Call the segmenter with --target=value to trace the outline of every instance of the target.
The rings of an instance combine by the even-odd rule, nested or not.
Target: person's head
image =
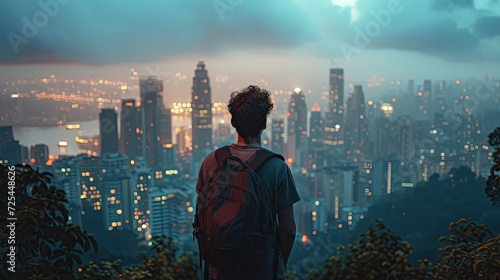
[[[231,122],[232,126],[236,129],[237,133],[243,138],[246,144],[247,144],[260,137],[261,132],[266,128],[266,123],[267,117],[270,113],[273,107],[270,94],[267,90],[261,89],[257,86],[251,85],[238,92],[233,92],[231,95],[228,106],[229,111],[232,117]]]

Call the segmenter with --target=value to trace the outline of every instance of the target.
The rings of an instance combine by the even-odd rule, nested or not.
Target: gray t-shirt
[[[269,201],[277,201],[277,205],[271,205],[275,216],[278,211],[288,208],[301,199],[297,192],[294,180],[288,165],[282,160],[278,158],[271,158],[264,163],[257,171],[262,180],[268,181],[270,188],[277,188],[273,194],[276,198],[272,197]],[[212,176],[217,167],[217,163],[214,151],[206,157],[201,166],[196,187],[197,194],[201,189]],[[233,144],[229,146],[232,155],[239,158],[244,162],[252,158],[258,149],[265,149],[258,146],[245,146]],[[269,256],[269,260],[264,263],[270,264],[262,268],[257,277],[252,279],[272,279],[274,251]],[[284,278],[286,274],[286,270],[284,264],[283,257],[280,248],[278,266],[278,279]],[[217,280],[228,279],[223,274],[217,273]],[[217,270],[212,267],[212,271]]]

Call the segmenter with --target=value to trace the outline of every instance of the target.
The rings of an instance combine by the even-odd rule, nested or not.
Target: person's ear
[[[266,128],[267,123],[265,120],[263,124],[262,130],[265,130]]]
[[[235,127],[235,126],[233,118],[231,118],[231,123],[232,127],[236,128]]]

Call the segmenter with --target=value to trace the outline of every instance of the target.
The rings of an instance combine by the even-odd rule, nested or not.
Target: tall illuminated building
[[[102,183],[101,157],[90,157],[84,154],[78,156],[80,160],[81,184],[82,191],[81,192],[81,198],[87,200],[90,204],[90,209],[93,210],[98,211],[102,210],[102,202],[101,181]]]
[[[329,151],[333,151],[337,147],[342,147],[344,143],[343,135],[344,115],[344,69],[340,68],[331,68],[329,76],[329,87],[328,106],[328,110],[325,114],[323,143]]]
[[[403,98],[403,101],[405,105],[405,109],[409,114],[410,115],[416,115],[418,112],[418,106],[416,106],[417,98],[417,94],[416,96],[415,91],[414,80],[408,80],[407,89],[405,98]]]
[[[359,195],[360,191],[359,186],[360,177],[358,168],[353,166],[344,166],[342,167],[330,168],[330,167],[322,169],[321,172],[317,175],[322,177],[321,182],[321,197],[330,203],[325,203],[329,213],[333,216],[334,222],[350,220],[348,216],[352,216],[353,207],[359,204]]]
[[[177,148],[180,155],[182,158],[188,157],[191,155],[192,139],[192,131],[191,127],[187,127],[183,126],[185,127],[180,127],[176,128],[176,138]]]
[[[398,155],[401,142],[400,136],[399,126],[397,121],[392,121],[388,118],[384,117],[378,117],[375,121],[375,130],[373,134],[374,141],[373,142],[373,152],[370,157],[377,160],[385,160]]]
[[[193,187],[183,184],[178,184],[171,187],[162,186],[148,189],[148,207],[150,211],[149,218],[149,225],[151,236],[157,236],[166,235],[172,238],[175,243],[182,249],[187,244],[192,242],[191,237],[188,233],[192,228],[193,216],[195,200],[195,192]]]
[[[134,160],[139,157],[143,156],[143,133],[141,113],[141,108],[137,106],[135,99],[123,99],[121,106],[120,129],[120,153],[125,154],[130,160]]]
[[[197,65],[193,79],[191,104],[192,108],[192,144],[193,160],[195,163],[201,161],[207,154],[213,150],[212,145],[212,110],[211,91],[208,74],[204,63],[201,59]]]
[[[169,108],[161,108],[160,113],[160,142],[162,146],[162,147],[166,144],[172,144],[172,116],[171,109]]]
[[[132,192],[132,228],[144,234],[148,231],[149,223],[149,214],[150,212],[148,204],[148,189],[152,187],[155,179],[152,175],[151,169],[147,168],[145,160],[139,159],[135,163],[134,168],[132,172],[133,183]]]
[[[414,134],[413,129],[413,125],[409,116],[403,115],[398,119],[399,125],[399,158],[409,163],[413,158],[415,154]]]
[[[72,157],[65,157],[55,160],[52,165],[53,170],[51,173],[55,174],[53,183],[61,188],[65,191],[68,204],[67,205],[70,217],[70,223],[81,227],[83,226],[82,221],[82,192],[81,183],[80,158],[71,156]]]
[[[102,155],[106,153],[118,153],[118,134],[117,115],[116,111],[112,108],[106,108],[101,110],[99,117],[100,138],[101,154]]]
[[[438,124],[444,121],[444,115],[446,112],[448,108],[447,104],[446,87],[446,81],[442,80],[435,84],[435,96],[434,94],[435,99],[432,103],[434,107],[434,123]]]
[[[291,94],[290,99],[289,108],[287,114],[287,140],[285,156],[292,159],[292,162],[297,162],[301,165],[301,153],[306,152],[307,144],[307,106],[305,101],[305,97],[300,88],[295,88],[293,93]]]
[[[319,103],[315,103],[311,109],[311,114],[309,122],[309,132],[310,148],[322,148],[323,120],[321,116],[321,110],[318,104]]]
[[[417,94],[417,99],[418,113],[417,115],[418,119],[423,120],[430,120],[433,115],[433,110],[431,102],[432,94],[432,84],[431,80],[424,80],[422,90],[420,90]]]
[[[353,94],[348,100],[346,106],[347,113],[346,121],[345,144],[345,151],[347,158],[355,162],[358,162],[366,156],[367,148],[369,140],[368,125],[368,120],[366,116],[366,107],[363,89],[361,85],[355,85]]]
[[[163,90],[163,82],[150,76],[149,78],[140,80],[141,105],[143,120],[145,155],[148,167],[161,167],[163,164],[160,130],[161,118],[161,111],[163,107],[163,98],[161,94]]]
[[[284,120],[283,118],[274,118],[272,121],[272,136],[271,138],[272,146],[271,150],[276,153],[283,154],[284,150],[285,127]]]
[[[117,153],[106,153],[101,157],[102,177],[101,188],[103,209],[104,227],[110,230],[121,230],[125,228],[130,229],[132,225],[131,222],[131,201],[132,203],[130,164],[128,158],[124,155]]]

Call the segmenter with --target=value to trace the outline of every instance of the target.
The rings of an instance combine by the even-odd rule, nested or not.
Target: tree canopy
[[[140,254],[139,256],[140,264],[122,267],[119,260],[112,262],[101,262],[99,265],[92,262],[78,271],[77,280],[105,279],[149,279],[154,280],[197,279],[199,270],[192,252],[182,254],[179,258],[177,255],[178,248],[174,243],[170,237],[163,236],[161,237],[153,237],[152,255]]]
[[[436,250],[440,247],[439,238],[448,234],[448,225],[462,218],[470,218],[477,223],[490,225],[493,232],[500,232],[500,224],[498,220],[500,209],[491,205],[484,194],[484,189],[486,182],[484,178],[476,176],[468,167],[454,169],[442,179],[435,175],[433,180],[419,183],[415,188],[392,194],[371,206],[364,220],[359,221],[354,231],[354,235],[364,232],[376,219],[381,218],[387,226],[394,230],[405,240],[412,244],[414,248],[414,252],[409,260],[414,264],[423,259],[436,260],[438,255]]]
[[[488,135],[488,141],[489,145],[495,149],[492,154],[493,162],[492,166],[490,170],[490,176],[488,177],[487,184],[485,191],[487,196],[491,201],[493,205],[500,206],[500,127],[497,127],[493,132]]]
[[[433,271],[433,275],[435,279],[455,279],[459,276],[464,279],[485,279],[483,280],[496,279],[500,276],[500,234],[495,236],[489,229],[487,225],[479,225],[468,219],[460,219],[459,221],[450,223],[449,228],[449,236],[440,238],[440,242],[447,246],[439,249],[440,254],[436,265]]]
[[[88,234],[77,226],[70,223],[65,192],[50,184],[53,175],[46,172],[41,173],[28,165],[16,165],[14,168],[0,165],[0,190],[2,194],[0,198],[3,210],[8,208],[11,195],[15,197],[15,209],[12,213],[0,212],[0,237],[2,264],[6,264],[11,244],[7,241],[10,232],[6,225],[7,219],[15,213],[16,220],[15,225],[15,263],[16,273],[6,271],[6,266],[2,265],[1,279],[72,279],[77,265],[82,263],[82,257],[91,250],[98,252],[98,246],[92,235]]]
[[[412,267],[408,257],[412,252],[413,248],[408,242],[404,241],[393,231],[387,228],[381,220],[377,220],[374,226],[370,226],[365,233],[360,234],[359,240],[350,242],[346,251],[344,246],[338,246],[337,255],[327,259],[325,265],[321,271],[316,270],[311,272],[308,279],[407,279],[423,279],[429,272],[429,261],[424,261],[419,267]]]

